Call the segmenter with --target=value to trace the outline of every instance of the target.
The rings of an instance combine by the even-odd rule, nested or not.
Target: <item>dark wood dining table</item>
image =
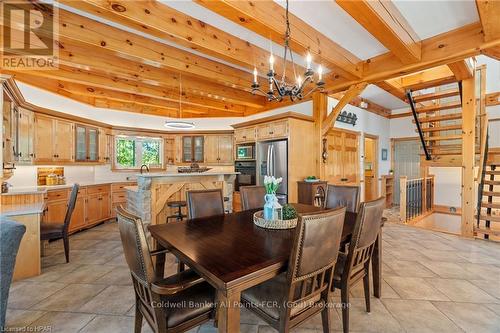
[[[223,305],[218,307],[218,332],[239,332],[240,322],[240,296],[242,291],[274,277],[286,270],[288,261],[292,247],[294,229],[282,230],[265,229],[257,226],[253,223],[253,214],[258,210],[250,210],[200,219],[196,219],[149,226],[149,230],[152,236],[156,241],[159,248],[169,249],[179,260],[187,265],[210,283],[217,291],[217,302]],[[381,290],[381,232],[377,241],[372,263],[374,290],[375,296],[380,298]],[[348,242],[352,233],[357,214],[346,212],[342,238],[342,242]],[[300,214],[318,211],[322,209],[311,205],[293,204]]]

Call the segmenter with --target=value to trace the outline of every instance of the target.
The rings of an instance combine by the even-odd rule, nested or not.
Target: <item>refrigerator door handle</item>
[[[271,146],[268,146],[267,152],[267,156],[266,171],[266,175],[270,175],[270,167],[271,159],[270,161]]]
[[[276,176],[275,171],[276,171],[275,168],[275,156],[274,145],[272,145],[271,148],[271,162],[272,160],[271,168],[272,176]]]

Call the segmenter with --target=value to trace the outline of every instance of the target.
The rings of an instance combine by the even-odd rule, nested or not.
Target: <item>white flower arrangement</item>
[[[279,187],[282,182],[282,177],[276,178],[274,176],[270,176],[266,175],[264,178],[264,184],[266,191],[267,194],[275,194]]]

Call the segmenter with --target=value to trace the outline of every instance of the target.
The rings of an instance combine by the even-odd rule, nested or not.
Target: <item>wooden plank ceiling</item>
[[[201,117],[246,116],[285,105],[267,102],[265,97],[252,95],[250,89],[254,66],[263,75],[267,72],[269,52],[230,33],[208,24],[155,0],[139,1],[113,0],[59,0],[62,4],[71,7],[72,11],[59,9],[59,69],[52,71],[3,71],[16,76],[17,80],[94,106],[140,113],[176,117]],[[456,80],[469,74],[463,59],[483,53],[498,58],[500,43],[498,17],[500,1],[478,1],[477,6],[481,21],[427,39],[421,40],[397,8],[389,1],[364,1],[337,0],[336,3],[390,51],[364,61],[290,13],[292,31],[291,48],[299,54],[311,53],[316,61],[327,68],[325,79],[327,92],[341,99],[369,83],[374,84],[400,99],[405,101],[405,89],[419,87],[418,82],[411,84],[408,74],[439,66],[433,73],[441,80]],[[232,1],[193,0],[198,4],[265,38],[279,44],[283,43],[284,8],[272,1]],[[389,117],[390,111],[370,101],[352,97],[350,101],[356,105],[368,105],[367,110]],[[75,13],[74,9],[99,17],[99,21]],[[281,68],[283,60],[276,56],[275,67]],[[44,5],[34,1],[32,5],[44,11]],[[259,79],[261,86],[268,85],[262,75]],[[290,70],[286,78],[294,79]],[[299,66],[298,71],[302,73],[305,69]],[[111,21],[114,26],[102,22]],[[132,33],[124,28],[139,32]]]

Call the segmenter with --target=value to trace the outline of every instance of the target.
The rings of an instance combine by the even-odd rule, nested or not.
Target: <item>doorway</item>
[[[373,200],[378,198],[378,136],[376,136],[365,134],[364,139],[364,178],[365,186],[364,195],[365,201]]]

